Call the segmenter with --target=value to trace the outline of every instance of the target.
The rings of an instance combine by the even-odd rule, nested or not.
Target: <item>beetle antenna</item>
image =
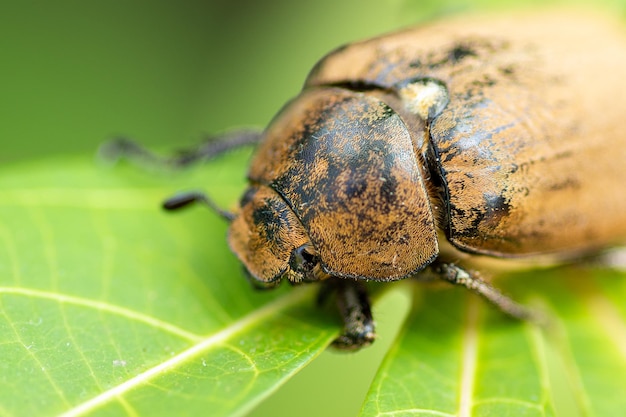
[[[203,204],[219,215],[230,223],[234,220],[236,214],[221,208],[211,199],[204,193],[196,191],[191,191],[187,192],[181,192],[169,198],[163,202],[162,206],[165,210],[172,211],[180,209],[189,206],[190,204],[199,203]]]

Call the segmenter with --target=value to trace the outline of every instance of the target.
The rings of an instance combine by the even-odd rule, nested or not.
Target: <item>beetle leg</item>
[[[133,141],[125,138],[119,138],[108,142],[102,145],[99,150],[100,157],[107,161],[115,161],[123,157],[144,165],[161,168],[175,169],[188,167],[200,162],[204,162],[234,149],[256,144],[262,139],[262,132],[250,130],[240,130],[231,132],[218,136],[208,138],[195,148],[181,151],[173,156],[160,156],[145,148]]]
[[[170,211],[174,211],[195,203],[199,203],[203,204],[218,214],[230,223],[235,218],[234,214],[217,206],[217,204],[204,193],[196,191],[188,191],[179,193],[165,200],[162,205],[163,209]]]
[[[322,303],[333,291],[336,295],[336,301],[338,309],[344,323],[344,327],[341,335],[333,341],[333,346],[342,350],[356,350],[369,345],[375,340],[375,326],[372,315],[370,303],[366,288],[362,282],[345,279],[335,278],[330,278],[324,281],[318,297],[318,303]]]
[[[535,311],[518,303],[504,294],[481,278],[478,272],[474,271],[467,271],[460,267],[452,263],[442,263],[437,263],[432,266],[433,270],[439,277],[439,278],[456,285],[461,285],[484,298],[505,313],[515,318],[523,320],[528,320],[536,322],[544,322],[544,319]]]

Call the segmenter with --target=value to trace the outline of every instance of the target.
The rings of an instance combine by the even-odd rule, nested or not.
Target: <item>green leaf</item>
[[[507,319],[462,289],[403,281],[373,306],[381,337],[372,347],[352,355],[324,351],[339,329],[339,320],[331,313],[314,307],[315,286],[252,292],[224,239],[226,227],[218,217],[200,207],[173,215],[157,209],[162,199],[180,189],[198,188],[209,191],[223,207],[235,205],[244,186],[245,155],[228,156],[196,171],[169,177],[122,166],[106,170],[86,158],[70,159],[68,153],[88,153],[105,138],[118,132],[171,149],[188,146],[205,132],[216,132],[239,125],[264,125],[298,88],[318,58],[346,41],[372,36],[452,11],[499,8],[521,2],[441,0],[397,2],[273,2],[243,7],[237,2],[152,2],[149,14],[141,3],[91,2],[4,2],[0,16],[0,42],[3,51],[0,174],[0,416],[47,415],[184,415],[323,416],[369,415],[486,416],[553,415],[569,417],[622,416],[626,407],[626,276],[621,273],[572,267],[499,276],[498,284],[516,299],[536,304],[556,319],[548,331]],[[8,165],[6,161],[61,154],[61,159]],[[623,0],[611,2],[615,13],[623,13]],[[405,321],[406,307],[413,302],[412,311]]]
[[[321,352],[337,334],[337,320],[314,308],[314,287],[262,292],[251,291],[235,258],[229,253],[223,237],[226,228],[216,216],[202,207],[172,216],[159,210],[160,200],[184,184],[210,184],[209,178],[236,177],[227,159],[202,172],[185,174],[173,179],[145,176],[122,169],[111,171],[95,169],[90,161],[61,161],[5,167],[0,176],[0,306],[0,415],[166,415],[210,412],[212,416],[240,414],[251,408]],[[238,181],[213,186],[221,196]]]
[[[84,159],[64,159],[4,167],[0,173],[0,321],[0,415],[160,415],[204,413],[243,416],[326,349],[339,330],[338,318],[314,306],[315,285],[262,292],[252,291],[224,240],[226,227],[218,216],[200,207],[171,215],[158,209],[161,199],[180,189],[210,189],[221,205],[233,204],[243,187],[241,169],[247,156],[239,152],[194,171],[168,176],[121,166],[111,170]],[[363,404],[362,415],[487,416],[613,416],[626,409],[626,398],[621,394],[626,378],[626,283],[623,274],[596,269],[571,267],[511,274],[497,282],[516,298],[536,305],[552,317],[552,325],[546,329],[510,320],[464,289],[406,281],[389,287],[413,299],[413,308],[397,337],[389,334],[376,344],[389,349],[383,363],[369,356],[367,365],[380,367]],[[325,370],[323,382],[305,383],[309,397],[324,385],[341,394],[340,378],[330,378]],[[384,323],[405,317],[391,308],[380,310],[376,304],[375,315]],[[292,404],[285,412],[306,413]],[[357,360],[343,355],[341,362]]]
[[[448,290],[431,290],[422,300],[417,302],[398,339],[383,362],[367,396],[362,412],[362,416],[555,416],[619,416],[626,410],[626,400],[622,393],[626,379],[626,315],[624,309],[626,294],[623,274],[562,267],[554,270],[511,274],[506,285],[518,287],[510,292],[540,305],[552,319],[550,325],[543,327],[509,320],[474,296],[467,296],[462,289]]]

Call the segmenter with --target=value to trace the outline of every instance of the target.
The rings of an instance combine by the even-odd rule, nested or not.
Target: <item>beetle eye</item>
[[[295,249],[292,254],[290,261],[290,266],[292,271],[296,271],[305,274],[310,273],[317,264],[318,260],[317,256],[309,252],[306,244]]]

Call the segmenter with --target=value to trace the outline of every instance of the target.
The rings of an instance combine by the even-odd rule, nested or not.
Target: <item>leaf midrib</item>
[[[242,332],[258,323],[262,322],[268,317],[275,315],[280,311],[296,305],[312,295],[311,289],[305,287],[296,289],[289,294],[276,299],[263,307],[254,311],[229,325],[221,331],[200,339],[196,344],[163,362],[108,390],[78,405],[62,414],[61,417],[72,417],[84,415],[91,411],[100,407],[112,400],[120,398],[126,393],[162,375],[191,358],[201,353],[222,345],[231,337],[238,333]]]

